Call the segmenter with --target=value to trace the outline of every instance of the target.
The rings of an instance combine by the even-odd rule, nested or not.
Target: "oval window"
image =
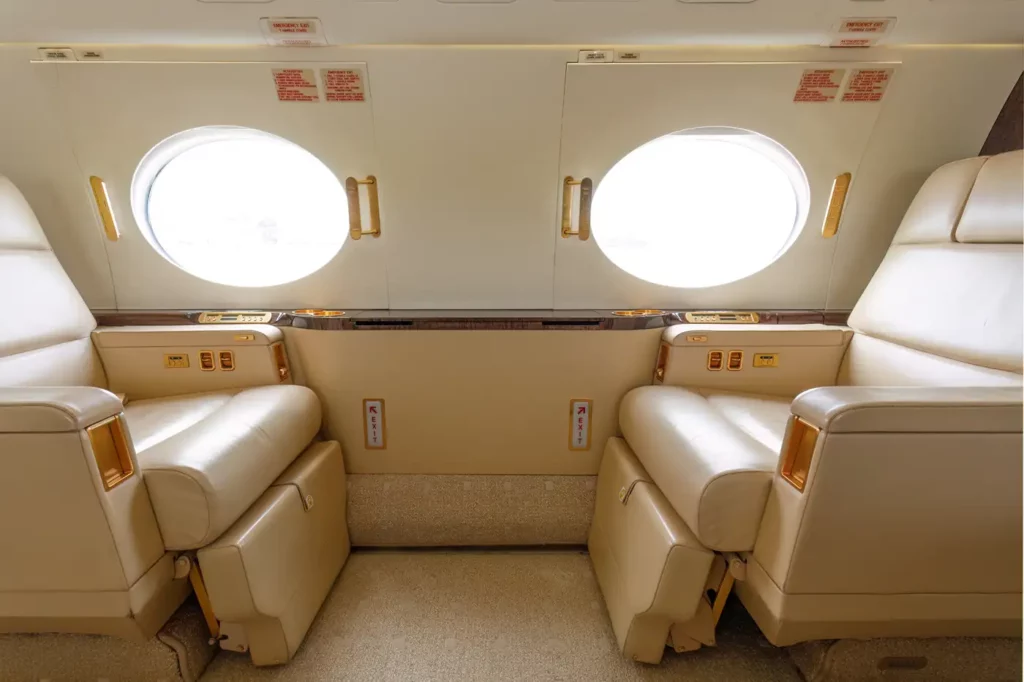
[[[140,163],[132,182],[132,211],[149,242],[168,260],[196,277],[216,283],[242,287],[267,287],[297,280],[320,269],[336,256],[345,241],[348,209],[345,191],[334,174],[318,159],[300,146],[265,132],[237,127],[211,127],[186,131],[170,137],[153,148]]]
[[[599,247],[614,264],[631,275],[652,283],[676,288],[702,288],[729,283],[757,273],[775,261],[793,242],[807,219],[810,189],[800,164],[782,145],[762,135],[737,128],[693,128],[657,138],[632,151],[615,164],[597,187],[592,206],[592,233]]]

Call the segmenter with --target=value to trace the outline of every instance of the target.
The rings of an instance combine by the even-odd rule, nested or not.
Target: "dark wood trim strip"
[[[659,314],[639,316],[619,316],[609,310],[465,311],[418,310],[412,311],[369,310],[347,312],[341,316],[330,317],[296,314],[286,311],[274,311],[270,323],[277,326],[329,331],[408,330],[530,330],[623,331],[662,328],[684,322],[684,311],[667,311]],[[109,311],[99,310],[93,312],[98,324],[107,327],[125,326],[198,325],[201,311]],[[792,311],[758,311],[761,324],[816,324],[845,325],[849,311]]]

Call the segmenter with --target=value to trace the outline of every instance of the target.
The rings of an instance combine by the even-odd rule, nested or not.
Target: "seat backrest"
[[[0,176],[0,307],[6,317],[0,325],[0,386],[67,386],[86,385],[106,387],[106,378],[90,337],[96,323],[88,308],[55,256],[32,210],[20,192],[7,177]]]
[[[1021,385],[1024,324],[1024,152],[1018,151],[990,157],[972,158],[947,164],[934,172],[925,183],[908,210],[888,252],[848,320],[855,333],[842,364],[837,382],[842,385],[905,386],[970,386]]]

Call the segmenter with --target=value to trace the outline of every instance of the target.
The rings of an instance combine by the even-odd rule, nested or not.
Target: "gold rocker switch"
[[[723,368],[724,358],[724,352],[720,350],[713,350],[708,352],[707,369],[711,371],[719,371]]]
[[[729,351],[727,369],[730,371],[738,371],[742,369],[743,359],[743,351],[737,350]]]
[[[213,350],[200,350],[199,355],[200,369],[203,371],[214,371],[216,368]]]
[[[234,356],[232,351],[228,350],[223,350],[218,352],[219,363],[221,371],[233,371],[235,368]]]

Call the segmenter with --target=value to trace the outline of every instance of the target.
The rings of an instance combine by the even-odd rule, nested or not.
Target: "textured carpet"
[[[349,474],[348,479],[348,523],[353,545],[360,546],[423,547],[428,546],[542,545],[581,545],[586,544],[594,508],[596,476]]]
[[[201,682],[238,682],[243,680],[350,681],[505,680],[556,681],[610,681],[671,680],[731,682],[797,682],[801,679],[786,653],[767,644],[743,609],[734,603],[722,618],[718,647],[677,655],[668,650],[661,666],[643,666],[621,658],[587,554],[579,552],[370,551],[353,554],[292,663],[274,668],[253,668],[246,654],[219,653]]]
[[[155,638],[141,643],[107,636],[67,634],[16,634],[0,635],[0,682],[98,682],[194,682],[214,656],[216,650],[208,645],[209,634],[198,606],[191,598],[175,614]]]

